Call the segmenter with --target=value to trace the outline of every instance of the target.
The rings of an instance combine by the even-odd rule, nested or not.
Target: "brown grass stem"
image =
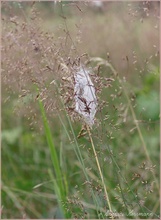
[[[87,129],[89,136],[92,147],[96,161],[99,172],[102,182],[105,193],[106,198],[109,209],[112,214],[112,210],[109,198],[106,187],[105,183],[101,169],[99,161],[97,155],[94,144],[91,133],[90,128],[87,124]],[[113,217],[112,218],[113,220]]]

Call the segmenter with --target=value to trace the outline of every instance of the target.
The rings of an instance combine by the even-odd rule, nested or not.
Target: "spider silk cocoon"
[[[96,98],[94,85],[91,80],[89,75],[89,71],[81,67],[75,74],[74,76],[75,82],[74,90],[75,106],[75,111],[81,115],[86,123],[90,126],[92,126],[94,123],[94,119],[97,109],[96,111],[97,105],[97,100]]]

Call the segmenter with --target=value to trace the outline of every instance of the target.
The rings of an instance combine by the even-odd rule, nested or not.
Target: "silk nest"
[[[82,117],[86,124],[88,124],[91,128],[94,123],[94,120],[97,109],[97,102],[95,88],[93,83],[90,77],[90,71],[86,69],[83,67],[82,67],[78,69],[74,75],[75,84],[74,85],[74,91],[75,107],[75,111],[82,116]]]

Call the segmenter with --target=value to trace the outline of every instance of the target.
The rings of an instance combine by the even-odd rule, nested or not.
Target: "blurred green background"
[[[100,5],[88,2],[2,2],[2,14],[2,58],[1,62],[2,70],[2,203],[2,218],[60,218],[64,217],[59,208],[50,173],[54,172],[49,149],[44,132],[43,124],[37,98],[37,93],[32,82],[36,82],[41,91],[47,116],[59,158],[60,166],[66,176],[68,188],[68,208],[72,214],[72,218],[98,218],[90,193],[90,186],[83,183],[86,181],[79,162],[73,149],[73,139],[69,140],[66,129],[73,138],[65,111],[58,108],[61,98],[55,84],[50,84],[52,80],[56,80],[59,85],[61,81],[60,77],[59,62],[66,63],[69,57],[72,60],[86,53],[89,57],[99,57],[109,61],[117,71],[122,83],[116,79],[111,83],[111,87],[103,88],[99,98],[107,102],[103,109],[96,114],[96,123],[92,131],[94,142],[98,152],[113,207],[116,212],[123,212],[127,218],[123,198],[124,198],[129,209],[137,213],[142,211],[153,214],[145,218],[159,218],[159,196],[157,187],[152,172],[159,183],[159,74],[160,70],[159,61],[159,2],[132,2],[128,1],[118,2],[104,2]],[[103,195],[98,193],[97,189],[99,177],[94,159],[91,153],[91,148],[88,136],[78,139],[78,143],[100,207],[106,211]],[[102,65],[99,73],[101,77],[114,77],[111,70]],[[81,129],[81,121],[71,121],[76,137]],[[107,147],[111,149],[117,165],[111,161]],[[128,193],[126,181],[119,176],[120,171],[131,187],[131,191]],[[96,63],[90,63],[95,75],[97,72]],[[140,129],[142,140],[139,133],[134,116],[132,112],[134,112]],[[142,143],[145,145],[151,161],[148,160]],[[128,99],[123,93],[123,85],[126,89]],[[132,214],[129,218],[136,218]],[[135,195],[138,200],[134,201]]]

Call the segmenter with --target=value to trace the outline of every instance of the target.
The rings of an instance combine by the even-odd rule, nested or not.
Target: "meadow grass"
[[[159,191],[159,84],[159,35],[158,28],[159,24],[157,3],[131,3],[127,2],[105,3],[105,11],[97,11],[93,12],[88,3],[58,3],[52,10],[51,3],[11,3],[3,2],[2,7],[2,143],[2,218],[73,218],[88,219],[97,218],[101,219],[114,218],[159,218]],[[95,86],[98,103],[98,108],[93,128],[89,128],[74,110],[74,83],[73,79],[74,67],[80,62],[92,71],[91,78]]]

